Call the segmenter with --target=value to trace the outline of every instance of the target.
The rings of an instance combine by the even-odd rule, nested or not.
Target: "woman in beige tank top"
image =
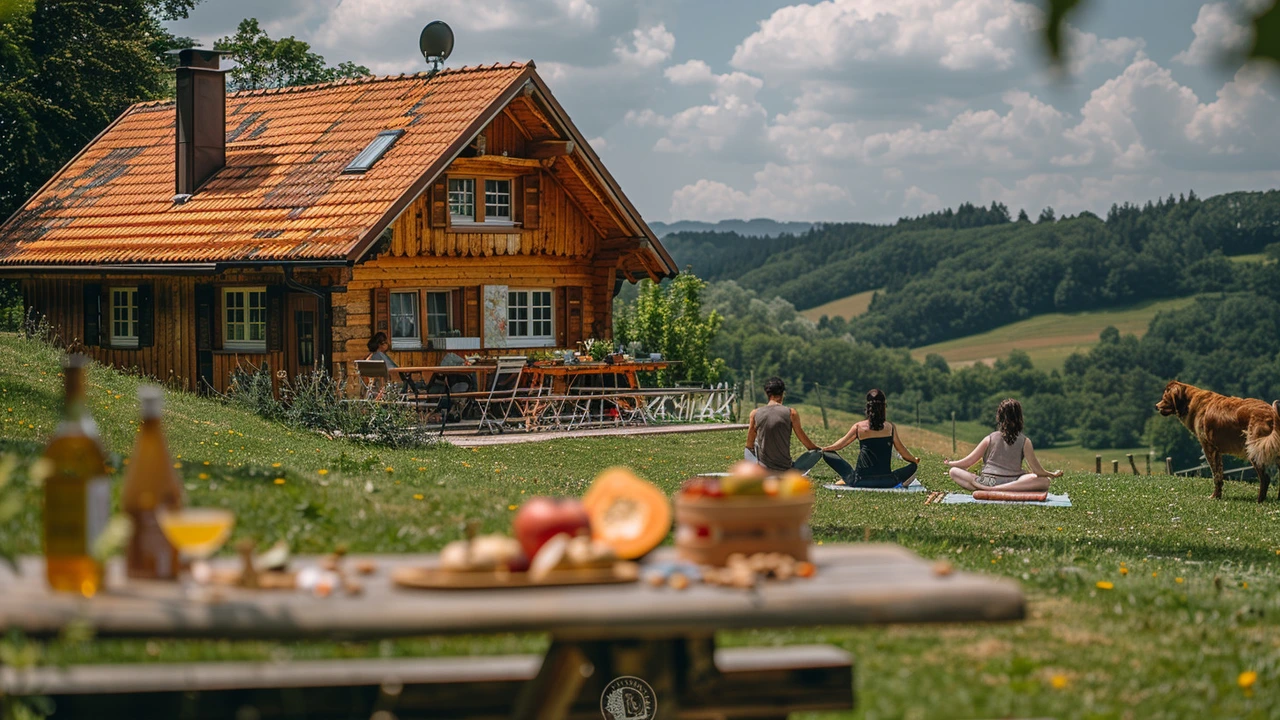
[[[1043,492],[1048,490],[1051,480],[1062,475],[1062,471],[1047,472],[1040,464],[1035,454],[1030,439],[1023,435],[1023,415],[1020,403],[1012,398],[1001,402],[997,410],[997,429],[981,441],[967,457],[956,461],[944,460],[951,478],[963,488],[970,491],[996,488],[1009,491]],[[984,462],[981,472],[976,474],[967,470],[980,459]],[[1024,459],[1030,472],[1025,474],[1022,468]]]

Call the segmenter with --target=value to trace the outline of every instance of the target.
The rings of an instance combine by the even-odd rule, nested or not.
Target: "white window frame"
[[[222,321],[223,349],[245,352],[266,353],[267,315],[266,286],[237,286],[223,288],[221,305]],[[242,320],[232,321],[228,314],[232,308],[227,299],[234,295],[243,296],[243,303],[235,308],[243,311]],[[232,338],[232,330],[234,326],[243,326],[244,338]],[[251,339],[255,325],[262,325],[261,339]],[[252,304],[252,294],[260,294],[261,304],[255,308]],[[253,321],[254,310],[260,311],[261,322]]]
[[[391,291],[388,298],[389,334],[391,349],[418,349],[422,347],[422,300],[420,291],[416,289],[400,289]],[[413,335],[396,337],[396,326],[395,297],[399,295],[408,295],[414,297],[413,306]]]
[[[484,187],[484,216],[483,225],[499,225],[514,226],[514,204],[515,200],[514,183],[511,178],[487,178],[483,179]],[[506,204],[494,203],[494,207],[506,207],[506,216],[490,215],[489,210],[490,206],[489,197],[490,199],[489,183],[506,183]],[[503,193],[495,191],[494,196],[499,196]]]
[[[449,212],[451,224],[476,224],[476,192],[477,178],[466,178],[449,178],[447,188]],[[463,183],[470,183],[470,206],[472,211],[470,215],[458,215],[453,212],[455,204],[454,199],[455,193],[465,193],[461,190],[455,191],[453,187],[454,182]]]
[[[120,348],[124,349],[137,348],[139,344],[138,328],[139,322],[138,291],[137,286],[109,287],[109,304],[110,344],[112,348]],[[117,293],[127,293],[129,302],[123,306],[117,305]],[[117,326],[122,321],[130,332],[126,334],[117,334]],[[127,315],[125,321],[118,320],[116,316],[118,309],[124,309]]]
[[[541,347],[554,346],[556,341],[556,306],[554,288],[541,288],[509,287],[507,291],[507,346],[512,347]],[[545,307],[548,317],[535,319],[533,293],[546,293],[549,301]],[[524,307],[527,316],[525,320],[512,320],[511,313],[514,308]],[[529,293],[526,305],[513,305],[512,296],[519,293]],[[549,329],[549,334],[534,334],[534,323],[546,322]],[[521,335],[512,334],[519,322],[528,322],[528,333]]]

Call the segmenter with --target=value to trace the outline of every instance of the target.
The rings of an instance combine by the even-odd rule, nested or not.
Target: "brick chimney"
[[[176,71],[176,194],[191,195],[212,175],[225,165],[226,107],[226,90],[224,73],[219,68],[221,52],[198,49],[183,49],[178,52],[179,59]]]

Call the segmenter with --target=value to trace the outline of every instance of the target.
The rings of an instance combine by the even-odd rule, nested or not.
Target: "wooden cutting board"
[[[534,582],[525,572],[475,571],[462,571],[425,567],[410,567],[398,568],[390,576],[395,584],[406,588],[451,590],[544,587],[624,583],[635,582],[639,576],[638,567],[633,563],[620,562],[609,568],[552,571],[539,582]]]

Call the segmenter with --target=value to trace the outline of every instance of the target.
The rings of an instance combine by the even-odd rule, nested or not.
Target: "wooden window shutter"
[[[200,351],[210,351],[220,345],[215,320],[217,312],[216,291],[214,285],[204,284],[197,284],[194,288],[194,294],[196,321],[196,348]]]
[[[372,288],[371,293],[370,307],[371,321],[371,337],[379,332],[386,333],[389,340],[390,335],[389,288]]]
[[[523,177],[523,229],[538,229],[540,222],[540,196],[541,176],[536,174]]]
[[[565,287],[564,315],[565,319],[566,347],[574,347],[583,340],[583,288],[575,286]]]
[[[281,352],[284,348],[285,320],[285,300],[286,288],[282,285],[271,285],[266,287],[266,351],[271,352]]]
[[[481,333],[480,324],[480,306],[481,286],[468,286],[463,289],[463,335],[469,337],[480,337]]]
[[[86,346],[97,346],[102,345],[101,336],[104,326],[101,312],[103,288],[101,284],[95,283],[86,283],[83,287],[83,312],[84,322],[82,343]]]
[[[448,189],[447,181],[441,179],[432,184],[430,195],[430,209],[429,216],[430,226],[434,228],[447,228],[449,224]]]
[[[154,322],[155,308],[153,284],[138,284],[137,292],[138,326],[138,348],[154,347]]]

